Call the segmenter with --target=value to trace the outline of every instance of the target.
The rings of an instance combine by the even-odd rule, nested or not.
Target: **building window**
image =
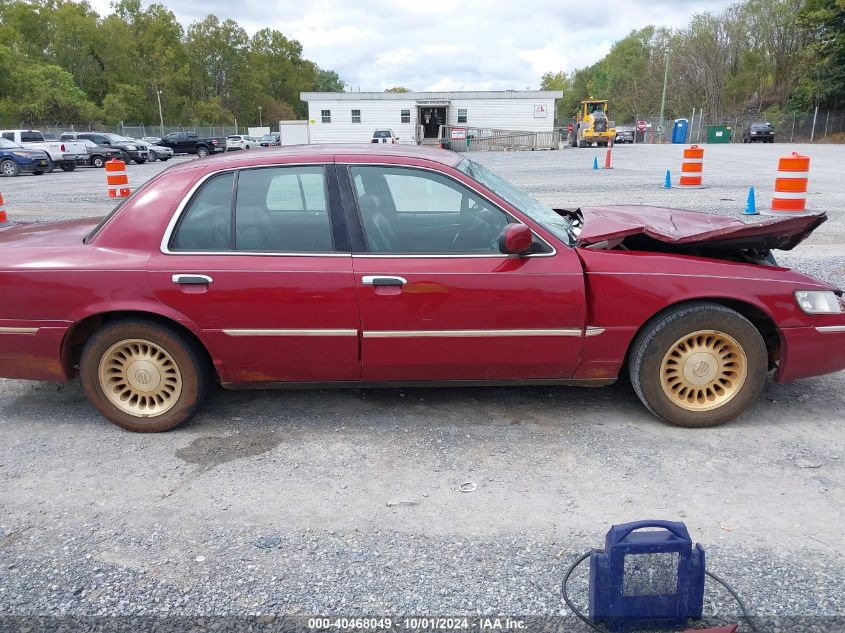
[[[457,119],[458,123],[467,123],[467,109],[458,109]]]
[[[351,112],[351,122],[354,123],[361,123],[361,111],[358,109],[353,109]]]
[[[322,123],[331,123],[331,111],[329,110],[321,110],[321,117]]]
[[[400,122],[403,123],[410,123],[410,110],[408,109],[405,109],[401,110],[401,115]]]

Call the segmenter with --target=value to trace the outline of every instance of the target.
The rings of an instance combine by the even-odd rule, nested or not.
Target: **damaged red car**
[[[538,384],[601,386],[616,381],[624,367],[643,404],[663,420],[689,427],[716,425],[736,417],[754,404],[771,370],[776,381],[789,381],[845,369],[845,304],[841,291],[822,281],[776,265],[771,250],[793,248],[825,220],[824,214],[745,223],[729,218],[661,208],[630,206],[551,210],[477,163],[447,151],[369,145],[288,147],[259,154],[194,161],[169,168],[148,182],[104,219],[0,226],[0,377],[64,382],[78,377],[93,406],[110,421],[132,431],[166,431],[191,418],[215,381],[228,388],[254,387]]]

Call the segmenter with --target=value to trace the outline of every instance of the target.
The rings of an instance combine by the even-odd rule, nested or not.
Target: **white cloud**
[[[306,3],[299,0],[242,0],[234,4],[228,0],[170,0],[167,5],[185,25],[208,14],[235,19],[250,31],[270,26],[303,43],[304,55],[324,68],[335,69],[352,88],[379,90],[399,84],[417,90],[482,89],[517,89],[539,86],[540,77],[545,71],[571,70],[592,64],[609,51],[613,42],[648,24],[677,27],[685,25],[693,13],[720,10],[732,0],[626,0],[602,3],[591,8],[580,0],[534,0],[527,2],[484,0],[435,0],[431,2],[399,2],[388,0],[312,0]],[[102,14],[110,11],[107,0],[91,0],[92,6]]]

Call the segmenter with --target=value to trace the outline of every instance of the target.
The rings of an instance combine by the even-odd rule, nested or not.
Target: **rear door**
[[[216,173],[198,186],[164,242],[162,252],[154,254],[150,262],[150,282],[158,298],[198,324],[222,375],[230,382],[354,381],[360,378],[358,339],[359,318],[347,234],[339,206],[333,166],[320,164],[264,167]]]
[[[583,332],[585,307],[582,267],[572,248],[555,248],[535,234],[535,253],[525,257],[503,256],[495,242],[506,224],[519,221],[479,186],[471,189],[455,175],[429,169],[384,165],[349,164],[345,169],[348,179],[344,184],[351,215],[360,222],[363,251],[353,256],[362,331],[362,378],[367,381],[406,381],[560,379],[571,377],[577,365]]]

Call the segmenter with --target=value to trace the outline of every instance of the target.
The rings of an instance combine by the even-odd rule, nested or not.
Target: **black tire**
[[[199,146],[197,149],[197,156],[200,158],[204,158],[208,156],[209,155],[209,151],[207,147],[203,146]]]
[[[132,161],[128,153],[124,151],[123,153],[123,157],[122,159],[125,164],[125,165],[129,165]]]
[[[32,172],[34,174],[32,175],[38,176],[43,175],[45,172],[41,170]]]
[[[148,153],[148,156],[147,160],[148,162],[152,163],[159,159],[158,155],[153,151],[150,150]]]
[[[103,168],[105,164],[105,160],[101,155],[96,155],[91,157],[91,165],[96,168]]]
[[[20,175],[20,168],[14,160],[10,159],[6,159],[1,161],[0,162],[0,174],[4,177],[14,177]]]
[[[163,156],[158,158],[160,159],[158,160],[165,161],[169,160],[170,156]]]
[[[211,372],[202,350],[194,343],[170,327],[149,321],[132,319],[116,321],[107,324],[94,333],[84,346],[80,362],[80,378],[84,392],[97,411],[112,423],[132,432],[162,432],[171,430],[191,418],[207,396],[211,382]],[[113,358],[118,362],[126,362],[112,351],[116,346],[138,346],[140,357],[125,369],[135,371],[135,380],[142,380],[141,375],[150,364],[142,365],[140,369],[133,368],[134,363],[143,362],[143,358],[157,358],[166,357],[163,366],[166,372],[154,374],[160,378],[156,385],[182,380],[178,389],[165,386],[159,391],[135,392],[127,374],[107,365],[106,358]],[[132,413],[116,405],[101,384],[101,363],[106,377],[118,380],[115,391],[123,387],[125,394],[135,394],[126,398],[115,397],[123,402],[125,407],[144,407],[139,394],[151,401],[151,406],[159,406],[163,411],[159,414]],[[143,344],[147,346],[148,353],[145,357]],[[150,378],[147,370],[146,379],[148,384]],[[174,395],[175,400],[167,402]]]
[[[629,359],[629,371],[633,388],[644,405],[653,413],[669,423],[690,428],[701,428],[719,425],[734,419],[753,406],[762,391],[768,370],[768,356],[765,344],[759,332],[751,322],[735,311],[717,304],[696,301],[676,307],[656,317],[644,326],[633,342]],[[680,345],[692,350],[711,345],[723,356],[711,378],[699,374],[699,368],[710,375],[715,357],[689,353],[683,366],[669,354]],[[697,385],[689,382],[689,372],[702,381],[713,380]],[[687,384],[693,384],[693,388],[687,391]]]
[[[144,158],[140,158],[134,160],[135,163],[140,165],[146,163],[148,159]]]
[[[48,174],[52,173],[55,167],[55,163],[51,160],[48,160],[47,166],[44,172]]]
[[[67,172],[71,172],[75,170],[76,168],[76,163],[64,162],[60,165],[61,170]]]

